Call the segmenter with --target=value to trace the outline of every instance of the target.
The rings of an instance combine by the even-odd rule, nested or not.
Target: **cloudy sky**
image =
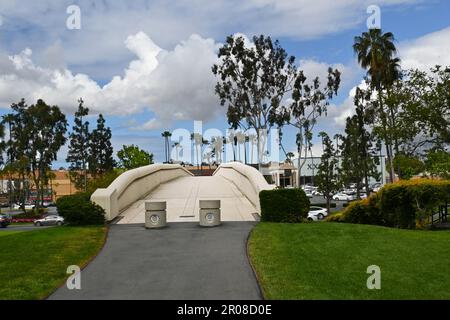
[[[361,83],[363,72],[357,65],[352,49],[353,37],[367,30],[367,6],[374,4],[380,6],[382,30],[395,33],[403,67],[426,69],[437,64],[450,65],[450,2],[445,0],[385,0],[381,1],[351,0],[245,0],[193,0],[189,1],[143,0],[63,0],[0,0],[0,114],[7,113],[10,104],[24,98],[30,103],[41,97],[49,104],[57,104],[69,115],[77,108],[77,98],[82,97],[93,114],[103,113],[113,131],[113,143],[117,151],[121,145],[134,143],[154,153],[157,161],[163,161],[164,145],[160,135],[161,131],[182,128],[193,131],[193,120],[203,120],[203,128],[227,129],[224,108],[220,107],[214,93],[215,80],[210,67],[216,62],[217,50],[228,35],[240,33],[250,38],[254,35],[265,34],[279,40],[309,76],[325,75],[328,64],[336,67],[343,73],[343,81],[339,96],[333,101],[327,118],[321,121],[318,130],[326,130],[332,134],[341,130],[353,108],[351,96],[355,86]],[[81,30],[67,29],[69,5],[77,5],[81,10]],[[295,150],[295,132],[286,129],[284,141],[286,149]],[[63,165],[67,148],[63,148],[57,165]],[[317,142],[314,150],[320,150]]]

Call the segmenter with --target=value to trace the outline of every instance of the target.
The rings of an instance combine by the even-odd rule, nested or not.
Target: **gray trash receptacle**
[[[200,222],[200,226],[207,227],[213,227],[221,225],[221,200],[199,200]]]
[[[162,228],[167,226],[166,202],[162,202],[146,201],[145,206],[146,213],[145,214],[145,227],[148,229],[153,229]]]

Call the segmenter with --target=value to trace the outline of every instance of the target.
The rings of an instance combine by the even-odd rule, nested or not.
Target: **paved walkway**
[[[213,176],[209,177],[182,177],[163,184],[150,194],[146,199],[138,201],[121,214],[122,219],[117,224],[124,224],[145,223],[145,200],[167,201],[167,218],[168,222],[195,222],[199,220],[199,200],[221,200],[221,217],[222,221],[255,221],[254,213],[256,212],[255,208],[243,194],[237,189],[235,185],[222,177],[218,176]]]
[[[180,223],[170,224],[168,228],[160,230],[146,230],[140,225],[111,225],[108,241],[98,257],[81,272],[81,290],[70,291],[64,286],[55,292],[49,299],[154,299],[163,300],[170,299],[191,300],[196,299],[200,300],[221,299],[252,300],[261,299],[259,289],[246,255],[246,245],[248,234],[255,224],[251,222],[225,222],[222,226],[215,228],[201,228],[195,223]]]

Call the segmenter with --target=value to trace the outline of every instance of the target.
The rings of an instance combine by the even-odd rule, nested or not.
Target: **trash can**
[[[221,225],[221,209],[220,211],[221,204],[221,200],[200,200],[199,205],[200,226],[205,227],[213,227]]]
[[[145,208],[146,212],[145,215],[145,227],[148,229],[154,229],[163,228],[167,226],[166,202],[161,202],[145,201]]]

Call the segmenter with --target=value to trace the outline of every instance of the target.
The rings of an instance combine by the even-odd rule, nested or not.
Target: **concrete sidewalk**
[[[99,255],[81,274],[81,290],[70,291],[64,286],[56,291],[49,299],[151,299],[165,300],[172,299],[191,300],[234,299],[238,300],[247,299],[252,300],[261,299],[259,288],[247,258],[246,245],[249,233],[255,224],[254,222],[225,222],[222,226],[215,228],[201,228],[195,223],[170,223],[168,228],[160,230],[145,230],[142,225],[111,225],[108,241]]]

